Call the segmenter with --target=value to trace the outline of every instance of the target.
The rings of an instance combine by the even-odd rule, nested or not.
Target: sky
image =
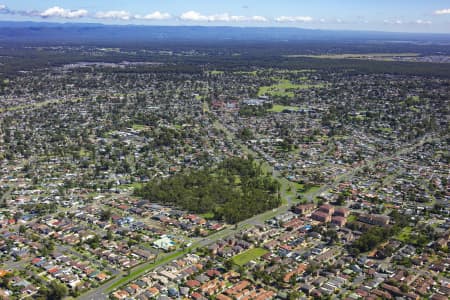
[[[36,21],[55,22],[102,23],[106,24],[173,25],[234,26],[289,27],[341,30],[368,30],[402,32],[450,33],[450,0],[269,0],[126,0],[0,0],[0,21]]]

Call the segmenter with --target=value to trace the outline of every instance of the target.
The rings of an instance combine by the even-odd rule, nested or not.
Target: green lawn
[[[208,101],[203,101],[202,108],[202,109],[204,113],[209,112],[209,106],[207,102]]]
[[[269,86],[263,86],[259,88],[258,95],[259,96],[265,95],[270,96],[279,96],[281,97],[286,96],[290,98],[294,98],[294,90],[300,90],[307,89],[316,87],[319,88],[325,86],[322,84],[315,85],[307,84],[295,84],[288,80],[282,79],[276,84]]]
[[[367,119],[368,118],[362,115],[358,115],[352,118],[357,121],[363,121]]]
[[[132,130],[140,131],[145,130],[149,128],[148,126],[137,124],[133,124],[132,128],[134,129]]]
[[[200,214],[200,216],[208,220],[210,220],[214,218],[214,213],[212,212],[207,212],[209,213]]]
[[[316,193],[320,188],[320,186],[316,185],[317,186],[312,186],[308,188],[305,192],[306,193]]]
[[[279,70],[275,71],[278,73],[285,74],[292,74],[309,73],[313,73],[317,71],[313,69],[301,69],[299,70]]]
[[[255,76],[257,75],[257,71],[235,71],[237,72],[233,72],[233,74],[238,75],[244,75]]]
[[[141,188],[146,184],[142,182],[133,182],[135,183],[125,184],[124,184],[117,186],[117,188],[122,189],[137,189]]]
[[[79,155],[82,157],[88,157],[89,155],[89,153],[85,148],[81,148],[79,152]]]
[[[235,264],[241,266],[243,266],[249,262],[249,261],[254,260],[269,252],[267,250],[260,248],[253,248],[235,256],[232,259]]]
[[[128,185],[128,186],[134,189],[142,188],[143,185],[145,185],[145,183],[139,182],[135,182]]]
[[[213,70],[208,72],[212,75],[219,75],[224,74],[224,71],[217,70]]]
[[[378,129],[379,131],[384,133],[391,134],[393,130],[391,129],[393,128],[385,127],[379,127]]]
[[[411,238],[412,228],[410,227],[404,227],[401,232],[396,236],[396,239],[402,242],[410,242]]]
[[[317,191],[322,187],[318,185],[306,186],[302,184],[296,183],[294,183],[295,188],[296,187],[300,194],[304,194],[302,195],[309,194],[313,194],[317,192]]]
[[[297,182],[292,182],[296,190],[298,191],[300,191],[298,190],[303,191],[305,187],[303,186],[305,185]]]
[[[297,111],[299,110],[299,107],[291,106],[277,105],[273,105],[273,107],[267,111],[272,112],[279,113],[287,109]]]

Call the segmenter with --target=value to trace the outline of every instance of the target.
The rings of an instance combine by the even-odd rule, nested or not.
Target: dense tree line
[[[259,116],[257,117],[263,116],[267,113],[267,109],[266,107],[258,106],[254,106],[242,105],[239,111],[239,115],[243,117],[250,117]]]
[[[318,54],[329,53],[338,46],[342,52],[335,53],[391,53],[416,52],[425,55],[435,54],[439,50],[443,53],[447,53],[448,49],[443,46],[423,47],[406,43],[393,46],[386,43],[378,45],[362,45],[355,43],[344,44],[336,42],[293,42],[284,44],[268,42],[234,43],[218,43],[214,45],[207,43],[160,42],[152,45],[133,45],[137,48],[126,51],[103,53],[101,58],[91,55],[97,47],[84,45],[84,49],[72,49],[68,48],[56,50],[42,48],[38,50],[10,44],[0,49],[2,68],[1,73],[10,75],[22,70],[32,70],[63,65],[76,62],[116,62],[129,61],[133,62],[150,61],[164,65],[137,66],[130,72],[181,73],[199,73],[206,65],[208,69],[218,69],[226,71],[237,71],[250,70],[255,67],[268,68],[278,68],[291,70],[302,69],[313,69],[333,71],[345,70],[357,74],[369,73],[426,76],[434,76],[446,78],[450,77],[447,64],[383,61],[348,59],[326,59],[306,57],[285,57],[290,54]],[[176,52],[197,50],[197,55],[169,55],[157,52],[170,49]],[[130,73],[129,69],[125,70],[111,69],[111,71]],[[140,47],[149,47],[153,51],[143,51]],[[105,43],[99,43],[98,47],[105,46]]]
[[[357,254],[369,251],[373,249],[393,236],[401,231],[404,227],[408,225],[409,221],[408,217],[397,212],[398,211],[394,211],[390,214],[392,226],[384,227],[375,226],[371,227],[360,236],[360,238],[353,242],[350,248],[350,252]]]
[[[260,166],[253,159],[231,158],[226,160],[217,166],[175,175],[169,178],[151,182],[139,189],[135,189],[135,194],[153,201],[164,204],[175,205],[196,213],[208,213],[213,212],[216,219],[220,219],[230,223],[235,223],[276,207],[280,205],[280,200],[277,194],[279,189],[279,183],[268,175],[264,174]]]
[[[351,249],[353,253],[359,253],[366,252],[371,250],[381,243],[387,240],[394,233],[393,229],[389,227],[385,228],[376,226],[377,227],[372,227],[367,231],[357,240],[352,244]]]

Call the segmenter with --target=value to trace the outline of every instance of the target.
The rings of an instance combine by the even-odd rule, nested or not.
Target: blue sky
[[[273,1],[257,0],[141,0],[41,0],[37,1],[23,0],[0,0],[0,20],[63,22],[96,22],[108,24],[186,25],[225,26],[273,26],[329,29],[372,30],[406,32],[431,32],[450,33],[450,0],[277,0]]]

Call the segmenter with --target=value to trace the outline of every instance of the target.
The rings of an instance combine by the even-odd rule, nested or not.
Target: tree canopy
[[[136,195],[162,204],[175,205],[196,213],[214,213],[215,218],[231,223],[235,223],[268,210],[280,206],[280,201],[277,195],[279,188],[279,183],[268,175],[262,173],[261,166],[252,159],[230,158],[221,163],[217,166],[175,175],[169,178],[151,182],[142,187],[135,190]]]

